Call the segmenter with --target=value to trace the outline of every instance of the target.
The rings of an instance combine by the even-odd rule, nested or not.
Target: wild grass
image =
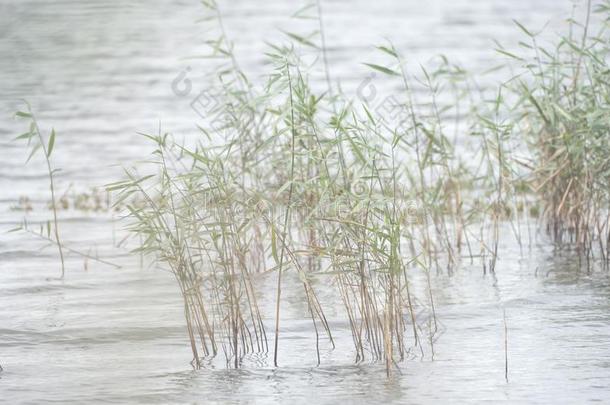
[[[216,83],[209,93],[222,102],[206,113],[215,119],[202,127],[199,144],[185,147],[166,133],[144,134],[156,146],[149,165],[126,170],[125,179],[107,186],[132,219],[129,228],[142,242],[137,251],[154,257],[172,271],[181,293],[194,366],[201,367],[208,358],[223,354],[228,366],[238,368],[249,354],[273,352],[273,366],[280,366],[286,284],[297,275],[311,321],[317,364],[322,348],[336,345],[319,288],[331,289],[344,305],[344,320],[350,327],[356,361],[381,361],[389,372],[414,348],[432,347],[438,330],[430,271],[455,271],[463,258],[480,258],[484,273],[495,273],[500,253],[501,227],[507,220],[521,248],[529,228],[529,213],[541,207],[546,227],[556,243],[572,243],[589,258],[596,242],[603,259],[607,261],[610,237],[608,202],[608,75],[605,30],[591,37],[586,27],[579,38],[566,36],[553,51],[540,46],[533,33],[519,26],[532,42],[525,47],[534,54],[533,60],[502,51],[525,65],[525,71],[495,90],[493,100],[480,100],[478,89],[461,68],[440,57],[433,66],[412,75],[400,52],[391,45],[377,47],[386,64],[366,63],[376,73],[399,84],[390,120],[364,100],[350,100],[333,81],[326,51],[320,1],[315,3],[320,29],[314,36],[287,32],[288,43],[270,44],[266,55],[270,71],[262,86],[256,86],[239,66],[216,3],[204,1],[220,35],[208,41],[210,57],[219,62]],[[416,318],[413,278],[423,273],[432,317],[427,332]],[[274,311],[263,313],[256,284],[260,274],[274,277]],[[322,62],[326,89],[311,86],[311,69]],[[467,154],[459,147],[464,131],[476,146]],[[303,58],[303,50],[320,52],[320,61]]]
[[[43,154],[46,164],[48,178],[51,196],[53,219],[53,227],[49,221],[47,228],[48,232],[47,238],[50,240],[51,227],[54,237],[53,242],[56,244],[60,258],[61,266],[61,279],[65,274],[65,267],[63,247],[60,238],[57,211],[54,174],[57,170],[52,168],[50,157],[54,147],[56,134],[53,128],[47,140],[42,134],[35,116],[32,111],[30,105],[26,103],[27,111],[18,111],[14,116],[29,121],[29,126],[28,131],[18,136],[15,140],[25,140],[30,150],[26,163],[40,150]]]
[[[202,127],[202,140],[196,148],[176,144],[168,134],[145,135],[156,144],[151,169],[126,170],[126,180],[108,185],[108,190],[116,193],[118,204],[135,197],[142,204],[126,204],[133,224],[129,228],[144,241],[138,251],[150,254],[167,265],[175,277],[184,300],[184,310],[195,367],[222,351],[229,366],[239,367],[246,354],[273,351],[273,365],[280,366],[279,348],[282,343],[282,309],[287,272],[295,273],[300,281],[315,336],[316,359],[319,364],[321,345],[331,348],[336,344],[317,290],[318,279],[333,287],[343,303],[346,320],[352,332],[356,361],[384,361],[388,372],[407,355],[411,344],[420,348],[424,343],[415,313],[411,288],[412,272],[424,272],[428,275],[429,303],[434,308],[428,270],[439,263],[438,255],[445,249],[453,250],[463,241],[465,220],[461,210],[459,185],[443,182],[442,178],[457,178],[461,169],[442,130],[440,111],[432,103],[430,120],[415,111],[407,74],[371,64],[373,69],[398,78],[404,85],[405,102],[398,107],[408,112],[410,121],[403,128],[374,115],[364,104],[350,102],[331,82],[327,60],[323,57],[327,89],[317,93],[309,83],[309,66],[302,60],[294,43],[271,45],[267,55],[272,70],[261,89],[254,86],[239,67],[223,28],[218,39],[210,41],[213,56],[221,59],[218,82],[222,120],[213,122],[215,131]],[[272,346],[268,339],[269,331],[257,300],[254,279],[259,272],[276,274]],[[404,150],[413,156],[419,176],[401,163]],[[302,47],[325,49],[296,34],[288,35]],[[391,47],[378,48],[395,63],[402,63],[397,51]],[[449,206],[456,225],[451,231],[443,219]],[[438,73],[426,76],[431,95],[435,92]],[[213,15],[220,15],[215,3],[205,3]],[[425,338],[432,343],[435,331],[431,330]],[[410,204],[416,199],[423,202],[421,207]],[[419,235],[425,236],[422,244],[416,242]],[[448,267],[456,261],[451,254]],[[430,218],[422,212],[432,211]]]
[[[523,46],[523,55],[508,54],[524,67],[504,88],[511,96],[501,101],[508,113],[511,128],[506,133],[518,139],[523,149],[520,173],[525,173],[531,190],[542,209],[542,214],[547,232],[555,243],[565,248],[572,247],[589,262],[597,256],[604,264],[609,260],[610,220],[608,188],[610,169],[608,157],[610,150],[609,126],[607,117],[609,96],[608,43],[607,18],[610,9],[607,2],[602,2],[594,11],[589,0],[583,22],[569,21],[569,32],[554,44],[542,45],[538,34],[519,24],[521,30],[528,40]],[[594,12],[602,21],[594,34],[590,20]]]
[[[26,102],[27,111],[19,111],[15,113],[15,118],[28,121],[28,131],[16,137],[14,141],[25,141],[29,153],[26,161],[26,165],[38,153],[42,152],[46,166],[51,198],[47,206],[52,212],[52,220],[48,220],[45,225],[39,224],[38,229],[33,228],[25,217],[19,226],[10,230],[9,232],[22,231],[31,236],[49,243],[57,248],[59,254],[61,266],[61,278],[65,278],[65,252],[72,253],[85,259],[85,269],[89,259],[115,268],[121,268],[116,264],[95,255],[66,246],[60,236],[59,228],[58,211],[70,208],[70,200],[67,192],[58,198],[55,183],[55,174],[60,170],[52,166],[51,158],[55,145],[56,133],[53,128],[48,137],[43,136],[36,117],[30,105]],[[96,189],[91,194],[83,193],[73,197],[72,208],[86,211],[91,210],[97,211],[110,208],[109,196],[106,192],[105,199]],[[28,196],[22,196],[19,201],[19,205],[12,208],[28,213],[34,209]]]
[[[123,208],[120,206],[112,206],[110,197],[110,193],[95,187],[91,188],[87,191],[76,192],[70,187],[62,193],[57,200],[55,205],[51,199],[46,203],[46,207],[52,211],[55,206],[55,210],[64,211],[71,210],[85,212],[110,212],[113,210],[119,211]],[[34,203],[26,194],[19,198],[18,203],[11,207],[12,210],[19,211],[29,212],[34,210]]]

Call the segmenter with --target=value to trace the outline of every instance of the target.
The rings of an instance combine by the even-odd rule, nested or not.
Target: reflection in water
[[[2,89],[0,137],[0,327],[0,398],[8,403],[53,401],[82,403],[97,400],[140,403],[257,401],[264,402],[399,402],[432,403],[454,401],[566,402],[605,401],[610,388],[610,301],[610,275],[600,271],[584,272],[572,255],[539,247],[520,256],[518,246],[506,246],[495,276],[484,276],[479,265],[466,263],[452,275],[437,274],[432,279],[441,333],[434,345],[434,362],[428,352],[423,357],[416,351],[389,380],[381,364],[354,364],[349,327],[329,317],[338,346],[333,352],[322,342],[322,366],[314,367],[311,344],[313,336],[300,288],[288,289],[284,337],[287,343],[281,346],[282,367],[274,370],[265,355],[247,357],[244,369],[228,370],[214,359],[203,370],[192,371],[179,294],[170,275],[157,269],[141,269],[138,260],[113,247],[119,237],[109,214],[64,213],[63,231],[68,244],[82,250],[93,248],[123,264],[120,270],[92,264],[85,272],[81,258],[68,256],[66,280],[56,280],[55,252],[22,234],[3,234],[20,220],[22,213],[9,210],[23,194],[29,196],[37,209],[28,214],[31,221],[46,220],[44,166],[35,164],[24,168],[21,148],[10,142],[19,129],[10,117],[20,98],[27,98],[41,114],[42,124],[59,128],[55,165],[64,169],[59,176],[60,188],[102,185],[120,173],[115,164],[133,162],[148,149],[135,131],[157,131],[160,119],[164,128],[184,137],[194,134],[198,117],[189,104],[205,83],[206,63],[179,59],[199,53],[204,34],[195,22],[200,9],[196,1],[155,2],[37,2],[0,0],[0,85]],[[331,65],[344,86],[355,91],[362,81],[351,68],[368,55],[367,44],[375,44],[386,35],[413,60],[422,61],[442,51],[473,69],[485,68],[492,56],[490,38],[515,42],[511,17],[541,28],[548,20],[554,28],[570,10],[570,1],[462,1],[433,0],[423,7],[419,1],[329,1],[325,7]],[[292,3],[275,1],[264,5],[237,1],[225,5],[226,23],[246,70],[260,72],[263,39],[270,38],[296,8]],[[504,308],[508,326],[509,382],[504,381]],[[273,299],[262,294],[263,313],[273,306]],[[172,85],[183,71],[189,78]],[[322,299],[333,300],[320,286]]]

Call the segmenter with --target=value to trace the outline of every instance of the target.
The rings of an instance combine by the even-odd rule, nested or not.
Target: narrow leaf
[[[26,164],[30,161],[33,156],[37,151],[40,147],[40,144],[36,144],[32,149],[31,153],[30,154],[26,160]]]
[[[397,53],[393,49],[383,46],[378,46],[377,49],[381,50],[381,51],[390,55],[391,56],[396,57],[394,58],[398,57]]]
[[[14,138],[13,141],[16,141],[22,139],[28,139],[32,137],[33,135],[33,133],[29,132],[25,133],[24,133]]]
[[[55,141],[55,131],[56,130],[52,129],[50,137],[48,142],[47,153],[47,157],[50,157],[53,150],[54,145]]]
[[[513,19],[513,22],[527,35],[531,37],[535,36],[520,23],[516,20]]]
[[[374,64],[366,63],[363,64],[373,69],[388,75],[397,76],[399,76],[400,75],[396,72],[390,69],[389,68]]]
[[[318,48],[315,44],[306,38],[303,37],[293,33],[287,32],[285,32],[286,35],[304,45],[314,48]]]
[[[277,265],[278,264],[279,266],[279,260],[277,252],[277,246],[275,228],[274,226],[271,226],[271,245],[272,255]]]

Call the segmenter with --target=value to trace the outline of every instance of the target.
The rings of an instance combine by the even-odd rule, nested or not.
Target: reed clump
[[[503,223],[508,221],[521,246],[525,234],[520,225],[541,207],[545,222],[556,243],[573,242],[581,251],[590,252],[595,241],[606,258],[610,236],[608,204],[608,92],[607,46],[602,33],[591,38],[586,28],[581,39],[563,38],[553,53],[539,46],[532,33],[520,26],[533,40],[534,63],[526,63],[526,72],[499,88],[493,100],[480,103],[465,72],[442,57],[418,75],[410,74],[399,52],[391,45],[377,47],[386,64],[366,63],[374,72],[398,83],[391,118],[382,114],[366,100],[351,100],[332,83],[322,32],[311,35],[288,33],[289,43],[270,45],[266,55],[270,71],[261,87],[252,83],[237,62],[216,4],[207,0],[204,4],[217,23],[219,37],[209,41],[212,57],[219,61],[216,84],[208,95],[218,101],[206,114],[214,119],[202,127],[196,145],[179,144],[169,134],[143,134],[156,145],[149,165],[126,171],[126,179],[107,186],[131,217],[130,229],[142,242],[137,251],[151,255],[166,266],[175,277],[184,302],[184,313],[195,366],[222,353],[228,366],[238,368],[249,354],[272,352],[274,366],[281,364],[282,311],[287,283],[297,278],[311,319],[317,364],[322,348],[336,345],[319,289],[331,289],[343,304],[344,320],[351,331],[356,361],[381,361],[389,371],[415,347],[423,351],[424,340],[432,346],[438,331],[430,272],[455,269],[463,258],[481,257],[484,271],[495,272]],[[417,273],[424,276],[432,319],[426,332],[416,316],[413,283]],[[264,312],[260,304],[257,279],[262,275],[274,277],[273,310]],[[303,49],[320,53],[326,82],[324,90],[311,85],[310,68],[320,61],[305,57]],[[458,140],[466,128],[477,147],[467,154]]]
[[[511,135],[520,141],[527,160],[520,171],[528,177],[531,191],[539,203],[547,232],[555,243],[566,247],[571,246],[588,259],[597,257],[607,264],[610,238],[610,162],[608,158],[610,154],[610,124],[608,117],[610,94],[608,59],[609,53],[607,23],[609,4],[604,2],[592,11],[590,1],[583,24],[570,20],[569,34],[561,38],[554,46],[541,45],[538,35],[519,24],[520,28],[529,40],[524,46],[531,57],[507,54],[524,65],[524,70],[506,85],[507,89],[517,102],[505,101],[512,125]],[[591,22],[593,17],[600,20],[594,33]]]
[[[239,367],[247,354],[272,352],[274,366],[281,364],[282,306],[288,271],[297,275],[305,298],[315,337],[316,360],[319,364],[321,347],[334,348],[334,339],[319,292],[320,280],[334,289],[344,306],[345,321],[351,329],[356,361],[383,361],[389,373],[397,361],[406,358],[412,346],[421,348],[425,341],[433,342],[436,326],[421,338],[423,329],[416,318],[412,284],[415,272],[428,275],[429,305],[433,308],[429,271],[445,248],[459,249],[465,234],[460,189],[462,169],[441,124],[441,113],[435,101],[426,108],[427,113],[416,112],[406,71],[370,64],[372,69],[402,81],[404,101],[397,106],[410,117],[407,125],[382,120],[363,103],[350,101],[328,80],[325,90],[314,90],[309,81],[309,64],[299,55],[299,47],[320,48],[296,33],[288,44],[270,45],[267,55],[271,71],[261,89],[252,84],[238,65],[218,14],[221,35],[211,42],[212,55],[220,59],[217,99],[222,100],[209,115],[218,117],[209,128],[202,126],[199,144],[187,147],[176,142],[167,134],[146,135],[156,146],[150,168],[126,171],[126,179],[107,186],[116,195],[118,204],[125,204],[132,222],[129,229],[144,243],[136,250],[153,256],[172,271],[183,297],[185,317],[195,366],[199,367],[205,359],[223,352],[228,366]],[[262,273],[275,276],[274,313],[263,313],[257,301],[256,278]],[[436,81],[448,62],[432,74],[423,73],[432,99],[438,88]],[[379,47],[379,51],[402,67],[401,58],[393,47]],[[456,226],[445,226],[444,216],[454,217]],[[215,3],[204,3],[213,14],[219,12]],[[405,150],[413,158],[404,159]]]

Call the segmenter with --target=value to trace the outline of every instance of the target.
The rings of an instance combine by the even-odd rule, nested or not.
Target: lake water
[[[60,212],[64,242],[72,248],[92,252],[123,266],[119,269],[68,255],[66,279],[60,280],[56,251],[37,238],[21,232],[5,234],[27,214],[15,209],[21,196],[28,196],[34,209],[26,215],[32,225],[49,219],[48,192],[43,163],[36,160],[25,166],[26,153],[22,145],[10,141],[25,130],[11,115],[21,106],[19,99],[27,99],[37,112],[42,129],[58,129],[54,165],[63,169],[58,175],[58,189],[72,193],[103,185],[120,175],[120,166],[145,158],[152,149],[136,132],[157,132],[159,127],[183,137],[195,136],[198,117],[190,103],[207,84],[208,62],[185,58],[205,52],[206,27],[195,21],[205,13],[197,1],[62,1],[0,0],[0,363],[0,401],[7,404],[53,402],[64,403],[313,403],[445,403],[450,402],[573,403],[610,401],[610,275],[603,271],[582,272],[575,258],[539,243],[521,253],[515,243],[505,242],[495,276],[484,275],[480,265],[466,262],[453,274],[434,274],[431,281],[441,330],[434,344],[434,356],[413,354],[388,379],[382,364],[354,364],[349,326],[330,317],[339,347],[333,352],[323,345],[321,366],[313,362],[311,325],[297,291],[287,290],[285,310],[279,368],[273,368],[270,357],[248,358],[244,369],[230,371],[215,362],[200,370],[193,370],[179,291],[170,273],[145,267],[117,244],[125,234],[110,213]],[[522,39],[512,19],[534,28],[561,31],[573,4],[569,1],[482,0],[376,1],[322,0],[332,76],[352,91],[362,81],[357,69],[373,55],[371,46],[389,39],[415,64],[442,52],[475,72],[486,69],[498,61],[492,38],[511,45]],[[295,29],[289,17],[302,5],[287,1],[250,2],[242,1],[220,2],[229,36],[233,38],[241,65],[255,77],[263,71],[264,41],[278,39],[278,29]],[[177,94],[171,83],[184,71],[193,85],[188,94]],[[505,378],[503,310],[508,330],[508,382]],[[272,293],[264,296],[262,305],[273,305]],[[315,30],[300,22],[297,28]]]

